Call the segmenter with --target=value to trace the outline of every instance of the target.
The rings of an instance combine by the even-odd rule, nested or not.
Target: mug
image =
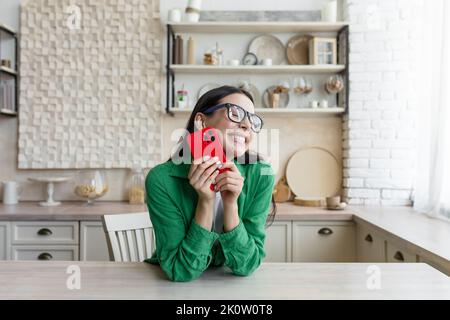
[[[17,182],[13,181],[6,181],[4,182],[3,183],[3,204],[9,205],[16,204],[17,204],[20,197],[21,191],[22,193],[22,188],[19,186]]]
[[[318,106],[318,101],[314,100],[312,101],[310,101],[310,107],[313,108],[317,108]]]
[[[238,59],[230,59],[232,60],[228,60],[228,64],[231,66],[239,66],[240,62]]]
[[[328,101],[326,100],[321,100],[320,105],[321,108],[328,108]]]
[[[176,8],[169,10],[169,22],[181,22],[181,15],[182,17],[181,9],[177,8]]]
[[[341,202],[340,197],[341,196],[333,196],[329,197],[326,197],[326,203],[327,207],[331,208],[335,208],[339,206]]]
[[[270,58],[266,58],[262,60],[262,65],[269,66],[273,65],[272,64],[272,59]]]

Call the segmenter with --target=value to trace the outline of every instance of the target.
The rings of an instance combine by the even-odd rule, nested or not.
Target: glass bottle
[[[132,173],[129,182],[129,203],[132,204],[144,204],[145,202],[145,177],[142,168],[138,167],[136,167],[132,169]]]

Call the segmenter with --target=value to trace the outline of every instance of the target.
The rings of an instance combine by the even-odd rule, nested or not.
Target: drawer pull
[[[44,228],[40,229],[37,233],[39,235],[43,236],[47,236],[52,235],[52,231],[50,229],[46,228]]]
[[[373,239],[371,235],[369,234],[367,234],[366,238],[365,236],[365,241],[369,242],[373,242]]]
[[[49,253],[42,253],[38,256],[38,260],[52,260],[53,258],[53,256]]]
[[[325,235],[330,235],[334,232],[329,228],[325,227],[326,228],[321,228],[318,232],[318,234]]]
[[[394,260],[395,259],[399,261],[404,261],[404,258],[403,254],[399,251],[397,251],[394,256]]]

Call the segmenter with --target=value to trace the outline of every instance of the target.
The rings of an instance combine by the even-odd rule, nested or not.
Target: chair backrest
[[[141,262],[146,259],[151,257],[155,242],[154,240],[152,224],[148,213],[132,213],[126,214],[105,215],[102,217],[103,227],[107,236],[109,252],[111,260],[118,262]]]

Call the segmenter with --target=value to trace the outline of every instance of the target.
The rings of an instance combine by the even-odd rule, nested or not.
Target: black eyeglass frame
[[[240,106],[235,104],[229,103],[225,103],[217,105],[207,108],[206,110],[202,111],[201,112],[207,115],[212,113],[218,110],[223,108],[227,108],[227,116],[229,120],[235,123],[241,123],[245,118],[246,117],[248,118],[251,125],[251,129],[256,133],[260,132],[264,124],[263,120],[259,115],[252,113],[249,112]],[[236,121],[230,118],[230,114],[229,110],[231,107],[235,107],[243,111],[245,115],[241,121]],[[251,119],[251,116],[255,116],[261,121],[261,125],[259,130],[257,132],[253,127],[253,123]]]

